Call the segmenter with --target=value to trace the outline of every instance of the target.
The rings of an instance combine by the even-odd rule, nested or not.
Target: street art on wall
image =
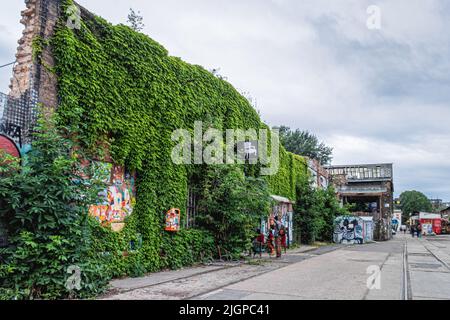
[[[181,216],[180,209],[172,208],[166,214],[166,223],[165,230],[167,231],[176,232],[180,230],[180,220]]]
[[[14,157],[19,158],[21,157],[20,151],[18,147],[14,141],[6,135],[0,134],[0,150],[2,150],[6,153]]]
[[[424,223],[420,226],[422,226],[422,235],[431,235],[433,232],[433,225],[430,223]]]
[[[364,221],[360,217],[352,216],[340,216],[335,219],[334,226],[334,243],[343,243],[350,244],[357,243],[362,244],[364,241],[363,229]]]
[[[373,217],[360,217],[363,221],[363,236],[364,242],[374,241],[373,240],[373,229],[374,231],[373,224]]]
[[[99,162],[93,162],[92,165],[92,179],[108,184],[111,182],[111,177],[113,166],[111,163]]]
[[[287,244],[291,244],[294,242],[293,235],[293,209],[291,203],[279,202],[273,206],[269,215],[266,219],[262,218],[261,221],[261,227],[260,225],[261,232],[267,236],[271,227],[271,226],[275,224],[275,216],[277,216],[281,224],[285,226],[287,233]]]
[[[104,198],[104,202],[94,205],[92,205],[89,210],[91,216],[95,217],[100,223],[105,224],[123,222],[127,216],[131,214],[133,209],[133,205],[135,201],[134,179],[134,175],[125,171],[124,167],[120,166],[116,166],[108,163],[96,163],[93,175],[94,178],[104,182],[110,185],[99,195]]]

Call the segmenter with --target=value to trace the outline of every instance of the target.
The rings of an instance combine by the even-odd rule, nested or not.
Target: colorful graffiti
[[[361,244],[364,242],[363,229],[364,221],[360,217],[352,216],[340,216],[335,219],[334,232],[334,243],[345,243],[350,244],[357,243]]]
[[[280,223],[285,226],[287,233],[287,244],[291,244],[294,242],[293,235],[293,211],[292,204],[286,203],[278,203],[273,206],[270,214],[267,219],[262,218],[260,228],[262,233],[267,236],[269,234],[270,226],[275,224],[274,216],[278,216]]]
[[[95,217],[101,224],[123,222],[127,216],[131,215],[133,208],[135,191],[134,188],[134,176],[126,171],[123,167],[105,163],[97,163],[93,176],[94,178],[109,184],[110,186],[99,195],[104,198],[104,202],[91,206],[89,210],[91,216]]]
[[[363,238],[365,243],[371,241],[373,241],[373,230],[374,232],[373,223],[373,217],[361,217],[361,218],[363,221]]]
[[[19,158],[21,157],[20,151],[18,147],[14,141],[6,135],[0,134],[0,150],[2,150],[6,153],[14,157]]]
[[[168,231],[176,232],[180,230],[180,209],[172,208],[166,214],[166,223],[165,230]]]

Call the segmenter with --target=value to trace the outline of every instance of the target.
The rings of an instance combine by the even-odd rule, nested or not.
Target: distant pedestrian
[[[281,257],[281,252],[282,246],[281,244],[282,234],[286,232],[284,232],[284,227],[280,221],[278,216],[275,216],[274,219],[275,220],[274,233],[275,243],[276,257],[279,258]]]
[[[270,230],[269,231],[267,242],[267,251],[270,257],[273,253],[274,249],[274,237],[273,232],[274,231]]]
[[[422,228],[420,224],[418,224],[416,229],[417,231],[417,237],[420,238],[421,236],[421,234]]]
[[[287,231],[285,227],[283,225],[281,231],[280,229],[281,246],[284,250],[284,253],[288,252],[287,251]]]
[[[410,232],[413,238],[414,238],[416,232],[415,227],[416,226],[412,225],[410,227]]]
[[[406,235],[407,228],[406,225],[402,225],[401,228],[404,234]]]

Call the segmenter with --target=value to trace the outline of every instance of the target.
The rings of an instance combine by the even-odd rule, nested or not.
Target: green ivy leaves
[[[168,267],[175,268],[196,262],[215,251],[214,238],[209,232],[197,230],[185,230],[173,236],[162,232],[164,212],[173,207],[179,207],[185,214],[189,176],[199,168],[173,165],[170,155],[173,144],[170,137],[173,130],[181,128],[192,130],[195,121],[211,119],[223,129],[233,129],[266,128],[253,107],[231,84],[215,76],[200,66],[191,65],[178,58],[169,56],[167,50],[150,38],[123,25],[114,26],[98,17],[82,21],[81,30],[69,30],[62,22],[58,27],[51,42],[56,64],[60,102],[57,112],[59,125],[67,128],[85,150],[98,158],[100,154],[110,154],[114,161],[137,171],[137,200],[133,213],[128,219],[126,228],[119,234],[114,234],[109,230],[93,227],[94,237],[91,245],[94,251],[104,254],[109,269],[113,276],[129,274],[136,275]],[[281,146],[280,170],[277,175],[267,178],[270,193],[296,199],[295,187],[298,180],[307,175],[304,159],[286,152]],[[251,223],[245,220],[241,212],[244,205],[234,205],[236,223],[245,225],[244,231],[233,235],[232,241],[241,249],[247,245]],[[129,255],[129,243],[138,233],[142,235],[142,247]],[[259,171],[257,167],[245,166],[246,176],[257,176]],[[65,0],[64,5],[69,5],[73,1]],[[238,168],[242,174],[243,167]]]

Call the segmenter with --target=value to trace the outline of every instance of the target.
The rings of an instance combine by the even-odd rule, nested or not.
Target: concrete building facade
[[[327,166],[326,168],[336,189],[339,198],[343,205],[347,204],[351,205],[355,216],[368,216],[373,217],[374,225],[374,240],[388,240],[392,237],[391,223],[394,205],[393,200],[394,187],[393,178],[393,164],[364,164],[360,165],[351,165]]]

